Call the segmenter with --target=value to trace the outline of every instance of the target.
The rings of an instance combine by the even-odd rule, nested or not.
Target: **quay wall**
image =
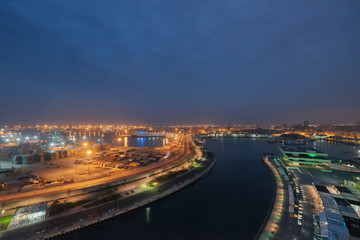
[[[71,226],[65,229],[63,228],[59,229],[59,231],[53,233],[49,232],[44,236],[35,236],[31,239],[50,239],[58,237],[62,235],[88,227],[93,225],[99,223],[118,217],[120,215],[131,211],[144,206],[150,203],[158,200],[178,191],[183,188],[189,185],[198,180],[210,172],[210,171],[216,163],[216,159],[214,155],[210,152],[210,156],[211,157],[207,156],[207,160],[212,162],[207,166],[205,170],[197,174],[193,177],[185,181],[180,184],[174,186],[158,194],[147,199],[145,199],[117,211],[108,213],[90,220],[85,220],[77,225],[75,226]]]

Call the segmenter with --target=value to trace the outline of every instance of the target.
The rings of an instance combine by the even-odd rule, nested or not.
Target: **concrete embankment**
[[[270,161],[271,161],[268,156],[264,156],[264,163],[268,166],[272,173],[275,184],[275,190],[273,195],[271,207],[264,222],[255,238],[260,240],[267,239],[282,239],[276,237],[275,234],[279,226],[279,221],[284,213],[284,207],[285,203],[284,194],[284,183],[277,169]]]
[[[50,239],[59,237],[62,235],[88,227],[93,225],[99,223],[115,218],[120,215],[131,211],[144,206],[152,202],[156,201],[169,195],[189,185],[209,173],[212,168],[216,163],[216,159],[213,153],[207,151],[206,155],[206,159],[202,163],[204,167],[200,169],[201,168],[196,168],[181,176],[163,185],[167,185],[165,189],[160,192],[156,192],[148,197],[140,200],[129,205],[118,209],[112,209],[101,215],[97,216],[92,219],[83,220],[83,221],[75,223],[70,226],[46,232],[33,237],[30,239]],[[161,184],[160,186],[157,188],[161,188]]]
[[[276,198],[276,194],[277,186],[275,176],[268,162],[265,162],[265,159],[263,159],[265,164],[270,172],[271,172],[271,176],[273,181],[273,190],[271,203],[269,209],[265,218],[262,224],[254,238],[255,239],[260,239],[261,235],[262,236],[266,226],[272,213],[274,205]]]

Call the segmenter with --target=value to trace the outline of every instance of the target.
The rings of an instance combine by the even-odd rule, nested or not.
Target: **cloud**
[[[349,106],[342,120],[353,121],[360,117],[359,113],[354,113],[359,101],[360,28],[359,1],[321,1],[315,2],[299,1],[271,3],[265,0],[247,1],[165,1],[161,0],[145,1],[59,1],[30,0],[26,1],[3,1],[0,7],[0,34],[0,83],[3,93],[0,100],[8,103],[0,106],[0,110],[9,113],[0,117],[0,121],[25,121],[17,112],[29,112],[29,106],[34,109],[45,101],[48,107],[41,106],[38,113],[28,114],[26,121],[36,122],[45,118],[50,121],[71,119],[100,121],[105,119],[133,121],[178,123],[191,121],[220,122],[263,122],[267,120],[282,122],[284,117],[292,121],[322,108],[321,115],[314,118],[328,122],[338,107],[345,104]]]

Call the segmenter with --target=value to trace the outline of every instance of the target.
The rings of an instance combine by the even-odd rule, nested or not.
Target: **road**
[[[166,161],[157,164],[136,168],[132,170],[131,169],[131,173],[127,172],[117,175],[96,179],[80,182],[71,183],[59,186],[55,186],[47,188],[40,189],[27,192],[23,192],[6,195],[1,196],[0,203],[17,202],[21,200],[26,200],[28,197],[33,199],[42,197],[47,196],[46,200],[56,199],[58,194],[65,193],[69,191],[74,191],[95,186],[105,185],[112,182],[130,179],[135,177],[153,173],[154,172],[158,172],[174,165],[182,160],[187,158],[194,152],[194,148],[190,142],[189,137],[185,137],[185,139],[182,143],[182,154],[171,157]]]

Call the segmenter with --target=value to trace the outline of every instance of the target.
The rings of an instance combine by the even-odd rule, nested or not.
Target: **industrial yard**
[[[103,150],[96,152],[90,152],[85,155],[74,157],[61,158],[57,160],[53,160],[25,165],[16,165],[8,161],[1,161],[0,165],[8,167],[4,169],[0,179],[5,185],[6,190],[22,189],[38,183],[40,188],[42,184],[49,184],[84,181],[118,174],[123,175],[127,172],[136,168],[140,168],[146,166],[152,166],[165,161],[171,154],[175,154],[176,150],[172,153],[168,152],[163,149],[147,149],[125,148],[114,148],[116,149]]]

